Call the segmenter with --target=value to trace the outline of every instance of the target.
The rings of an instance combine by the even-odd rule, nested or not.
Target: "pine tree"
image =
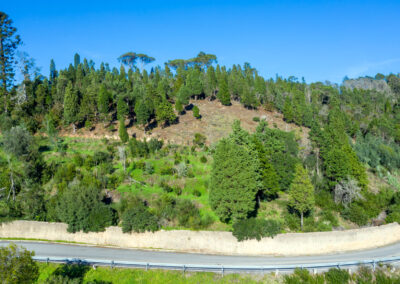
[[[103,84],[100,87],[99,94],[97,100],[97,106],[101,119],[101,120],[105,121],[107,118],[109,109],[109,105],[110,95]]]
[[[181,102],[179,101],[181,100],[177,100],[175,103],[175,108],[179,115],[180,114],[183,112],[183,106]]]
[[[13,22],[8,15],[0,11],[0,39],[1,43],[0,48],[0,96],[4,96],[4,112],[8,112],[9,91],[8,90],[12,84],[14,76],[14,55],[17,48],[21,43],[20,37],[16,33],[17,29],[12,26]]]
[[[230,96],[226,79],[225,80],[224,78],[220,80],[219,85],[219,89],[217,95],[217,96],[219,100],[222,104],[227,106],[231,104],[230,100]]]
[[[257,165],[255,164],[250,152],[245,146],[240,146],[236,144],[230,139],[222,139],[218,144],[215,151],[211,175],[211,180],[210,193],[209,197],[211,206],[219,218],[224,222],[231,220],[235,220],[247,218],[249,214],[255,210],[256,200],[256,194],[258,190],[258,181],[253,177],[257,176]]]
[[[198,107],[195,105],[192,110],[193,112],[193,116],[198,119],[202,116],[200,116],[200,111]]]
[[[79,67],[78,66],[80,63],[80,55],[77,53],[75,53],[74,58],[74,67],[75,69]]]
[[[293,108],[290,97],[288,96],[286,96],[283,108],[283,112],[285,121],[290,122],[288,123],[293,122],[294,116],[293,112]]]
[[[119,95],[117,101],[117,116],[118,120],[125,120],[125,117],[128,113],[128,105],[126,103],[123,95]]]
[[[121,118],[119,121],[119,136],[122,142],[122,143],[126,143],[129,139],[129,136],[126,129],[124,121]]]
[[[156,109],[156,118],[157,122],[164,123],[162,124],[167,125],[172,122],[176,120],[176,116],[173,110],[173,106],[166,100],[163,100],[158,106]]]
[[[189,103],[190,96],[191,96],[189,88],[185,85],[182,85],[177,95],[177,100],[179,100],[180,101],[182,105],[188,105]]]
[[[135,108],[136,120],[138,124],[145,126],[150,118],[151,112],[150,114],[150,110],[147,105],[145,101],[142,99],[143,100],[138,100],[135,105]]]
[[[241,102],[245,107],[250,108],[255,108],[257,104],[255,95],[251,88],[250,87],[246,82],[243,82],[241,98]]]
[[[301,219],[301,229],[303,229],[303,217],[305,213],[313,208],[315,202],[314,189],[308,174],[307,170],[302,167],[301,163],[296,166],[295,176],[290,187],[289,195],[290,197],[289,201],[289,205],[293,207],[293,208],[300,213]]]
[[[194,68],[192,68],[189,72],[187,79],[187,84],[190,94],[196,96],[196,97],[203,93],[203,88],[202,84],[200,80],[200,72],[198,69]]]
[[[78,118],[77,116],[79,108],[79,100],[78,93],[73,87],[71,82],[69,82],[66,88],[64,98],[64,119],[67,124],[73,124],[73,129],[75,133],[76,126],[75,123],[77,122]]]
[[[49,78],[50,82],[54,82],[54,81],[56,78],[58,74],[56,68],[55,63],[53,59],[51,59],[50,64],[50,73]]]

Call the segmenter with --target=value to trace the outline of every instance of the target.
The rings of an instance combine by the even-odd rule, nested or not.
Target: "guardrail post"
[[[148,271],[149,263],[146,263],[146,271]]]
[[[112,259],[111,264],[111,268],[114,268],[114,261]]]
[[[374,259],[372,264],[373,266],[373,271],[375,272],[376,267],[376,263]]]
[[[225,267],[221,266],[222,277],[224,277],[224,268]]]
[[[185,273],[186,268],[184,264],[183,267],[183,271],[182,269],[183,273],[184,275]]]
[[[316,275],[317,273],[317,269],[315,267],[313,270],[313,274]]]
[[[276,278],[279,274],[279,269],[276,269],[275,272],[275,273]]]
[[[46,263],[47,265],[49,262],[49,258],[47,256]]]

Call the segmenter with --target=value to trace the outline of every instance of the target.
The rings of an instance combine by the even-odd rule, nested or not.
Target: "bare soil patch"
[[[253,121],[254,117],[264,118],[268,123],[271,128],[275,127],[284,131],[295,131],[301,140],[300,143],[303,149],[309,147],[308,135],[309,129],[304,127],[300,127],[284,121],[281,113],[268,111],[261,108],[254,110],[245,108],[238,102],[233,102],[231,106],[222,106],[218,101],[198,100],[190,101],[200,108],[201,119],[194,118],[191,109],[184,114],[179,116],[179,123],[164,127],[157,126],[151,130],[145,133],[143,129],[133,126],[128,127],[127,130],[130,136],[135,136],[139,139],[146,139],[155,138],[162,139],[167,143],[185,145],[191,145],[195,133],[200,133],[206,136],[208,145],[212,144],[224,137],[228,136],[231,131],[231,126],[234,120],[240,120],[243,128],[251,132],[255,131],[258,122]],[[118,134],[118,122],[113,122],[114,130],[106,129],[102,123],[95,125],[91,130],[83,128],[74,133],[69,129],[65,129],[60,132],[61,136],[95,138],[119,139]],[[130,121],[126,121],[127,126]]]

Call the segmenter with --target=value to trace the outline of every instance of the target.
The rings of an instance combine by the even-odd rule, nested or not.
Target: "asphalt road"
[[[233,256],[184,253],[130,249],[109,248],[83,245],[77,245],[53,243],[41,242],[19,241],[12,241],[15,243],[35,252],[37,257],[62,258],[71,258],[88,259],[102,261],[119,261],[142,262],[171,264],[200,265],[250,266],[292,265],[296,265],[300,266],[309,264],[359,261],[392,257],[400,257],[400,243],[395,244],[379,248],[361,251],[356,251],[338,254],[321,255],[313,256],[278,257],[274,256]],[[10,241],[0,241],[0,246],[7,246]]]

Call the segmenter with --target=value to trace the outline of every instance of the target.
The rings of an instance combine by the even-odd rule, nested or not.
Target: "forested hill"
[[[68,68],[59,70],[51,59],[49,76],[38,73],[33,61],[25,53],[18,56],[24,80],[17,85],[13,79],[16,71],[15,54],[20,40],[6,14],[0,12],[0,27],[8,31],[6,43],[0,51],[0,75],[1,104],[0,127],[0,219],[28,219],[67,222],[71,231],[102,231],[106,226],[121,224],[126,232],[178,228],[233,230],[238,239],[255,238],[274,235],[278,232],[327,230],[400,221],[400,76],[392,74],[344,81],[341,86],[327,82],[307,83],[294,77],[265,79],[248,63],[228,67],[219,65],[215,55],[201,52],[193,58],[169,60],[162,67],[146,68],[156,58],[130,51],[118,57],[121,67],[112,69],[105,62],[96,67],[94,62],[76,55]],[[119,140],[70,138],[79,132],[93,133],[103,129],[103,134],[118,133]],[[147,138],[157,129],[169,134],[168,141],[158,139],[135,139],[133,128],[143,130]],[[177,131],[190,133],[182,143],[175,138]],[[225,120],[230,123],[218,124],[214,120]],[[204,136],[208,128],[213,138]]]

